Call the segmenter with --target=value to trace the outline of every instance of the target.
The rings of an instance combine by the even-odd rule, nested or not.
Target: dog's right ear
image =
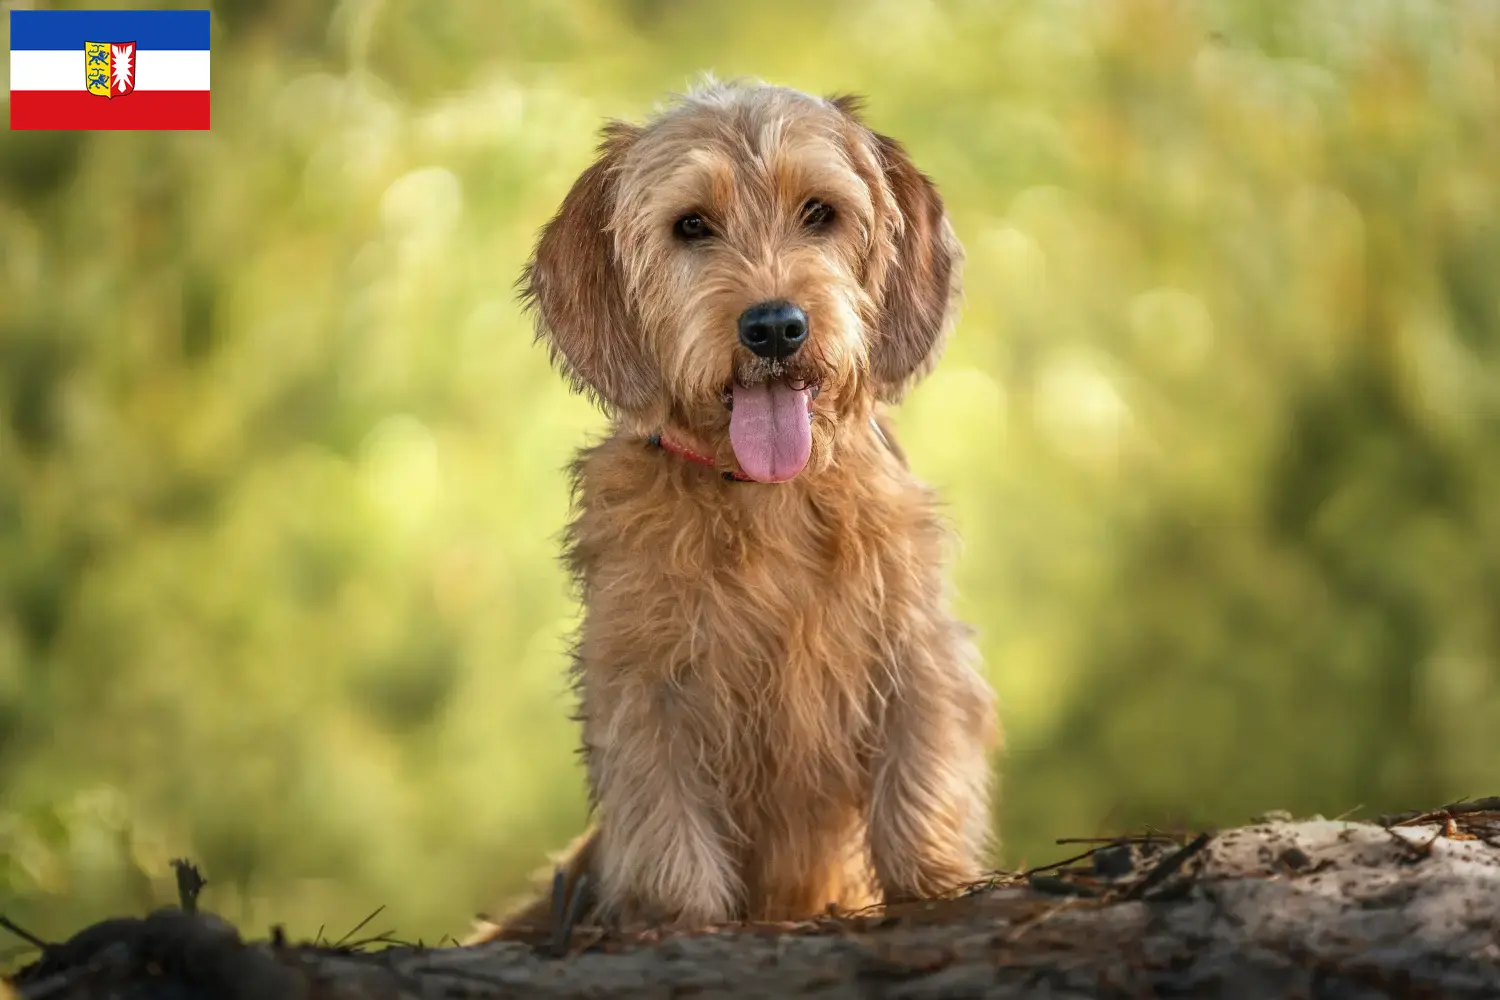
[[[615,203],[616,165],[638,136],[638,128],[614,122],[604,129],[597,159],[576,181],[555,216],[544,228],[520,282],[523,301],[535,312],[538,339],[545,339],[553,361],[577,389],[620,411],[637,411],[651,404],[660,381],[649,360],[637,323],[625,297],[609,225]]]

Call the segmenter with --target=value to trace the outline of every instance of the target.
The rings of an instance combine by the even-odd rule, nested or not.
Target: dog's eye
[[[681,217],[674,223],[673,232],[680,239],[687,241],[696,241],[704,239],[712,235],[711,229],[706,221],[700,214],[692,213]]]
[[[807,228],[814,229],[826,228],[833,221],[834,211],[832,207],[819,200],[814,199],[809,201],[803,206],[802,215],[803,223]]]

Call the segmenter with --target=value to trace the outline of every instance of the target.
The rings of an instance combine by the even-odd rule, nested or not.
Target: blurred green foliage
[[[941,185],[969,254],[967,311],[945,362],[898,414],[915,466],[943,490],[965,543],[956,571],[962,614],[978,625],[1010,733],[1000,817],[1008,865],[1051,858],[1051,838],[1146,821],[1235,822],[1267,807],[1319,812],[1418,804],[1500,788],[1500,14],[1487,0],[1236,0],[1199,4],[1166,0],[767,0],[756,4],[653,0],[236,0],[215,4],[211,133],[9,133],[0,140],[0,910],[43,935],[171,899],[169,857],[190,854],[212,879],[204,903],[253,926],[338,934],[382,903],[379,923],[431,941],[507,895],[584,821],[563,672],[565,639],[576,613],[554,555],[567,504],[562,465],[603,420],[551,373],[511,294],[532,237],[587,160],[603,116],[637,118],[702,69],[868,96],[872,123],[904,139]]]

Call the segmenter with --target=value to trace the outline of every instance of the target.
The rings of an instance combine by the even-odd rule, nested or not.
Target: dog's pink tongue
[[[734,386],[730,428],[730,440],[737,460],[746,475],[759,482],[772,483],[790,480],[804,468],[810,456],[811,439],[808,389],[793,389],[781,381],[769,381],[754,387]]]

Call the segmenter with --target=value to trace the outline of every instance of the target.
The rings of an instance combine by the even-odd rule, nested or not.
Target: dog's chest
[[[581,650],[587,686],[590,671],[607,673],[613,683],[655,685],[670,700],[679,726],[701,738],[720,763],[722,778],[748,795],[769,781],[782,787],[805,776],[852,787],[869,748],[873,719],[890,678],[891,631],[901,627],[901,608],[911,602],[910,532],[875,531],[867,508],[851,512],[790,492],[764,503],[718,504],[683,496],[626,495],[584,506],[574,527],[573,563],[587,602]]]
[[[739,505],[676,497],[673,504],[651,496],[583,509],[574,527],[573,569],[583,584],[589,616],[640,622],[626,631],[671,650],[658,666],[673,670],[693,663],[723,666],[767,676],[780,664],[794,665],[804,659],[822,660],[831,671],[874,656],[909,585],[900,571],[909,560],[909,540],[897,533],[874,531],[858,517],[798,495]]]

